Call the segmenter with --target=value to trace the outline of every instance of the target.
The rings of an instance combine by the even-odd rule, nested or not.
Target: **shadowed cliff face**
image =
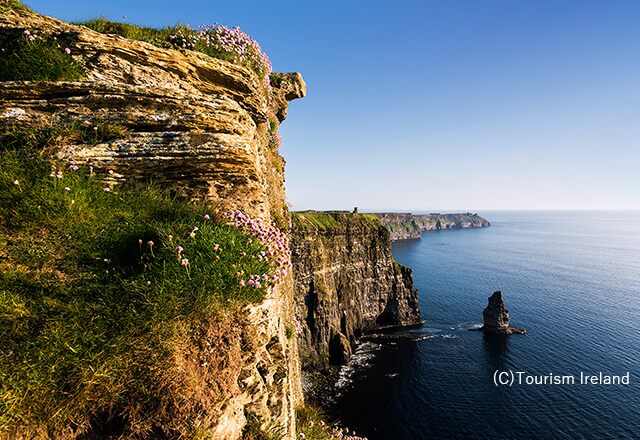
[[[416,239],[420,238],[423,231],[427,231],[470,228],[478,228],[489,227],[490,223],[485,219],[477,214],[466,213],[456,214],[428,214],[416,215],[408,213],[379,213],[375,214],[384,226],[388,229],[392,240],[405,239]]]
[[[63,124],[98,120],[123,127],[121,136],[89,145],[74,138],[50,152],[65,164],[90,165],[96,170],[111,170],[106,183],[113,186],[124,180],[152,180],[194,200],[207,200],[223,211],[238,209],[267,222],[277,220],[280,225],[288,224],[289,215],[284,196],[284,161],[269,140],[269,117],[274,114],[279,122],[286,116],[288,101],[304,96],[307,87],[299,74],[273,74],[272,97],[261,80],[248,69],[195,52],[162,49],[146,43],[102,34],[21,9],[7,11],[0,15],[0,42],[28,30],[39,35],[64,36],[74,56],[86,66],[86,75],[78,82],[14,81],[0,82],[0,129],[46,126],[55,122]],[[181,368],[174,387],[166,392],[166,399],[178,402],[198,402],[197,415],[184,409],[195,405],[177,405],[170,413],[149,414],[148,426],[137,426],[136,438],[162,436],[191,438],[190,429],[214,439],[236,439],[241,437],[247,414],[256,416],[265,429],[278,428],[285,438],[295,438],[294,405],[301,401],[298,355],[295,339],[290,337],[293,320],[293,283],[290,276],[271,291],[264,302],[239,311],[234,323],[220,330],[215,341],[217,351],[230,354],[221,371]],[[77,435],[85,433],[99,435],[104,419],[87,426],[70,421],[69,427],[55,427]],[[184,347],[184,359],[206,359],[212,349],[194,339],[192,346]],[[104,408],[111,420],[118,420],[122,408]],[[218,382],[221,376],[228,385],[216,389],[205,385]],[[163,431],[166,426],[184,425],[184,431]],[[33,427],[17,426],[15,432],[26,432]]]
[[[421,323],[417,292],[413,287],[411,270],[399,264],[393,259],[389,234],[376,218],[369,215],[342,213],[300,213],[293,216],[294,224],[291,241],[291,245],[296,303],[296,318],[301,361],[304,369],[326,368],[330,365],[344,364],[350,356],[354,342],[365,332],[382,327],[409,325]]]

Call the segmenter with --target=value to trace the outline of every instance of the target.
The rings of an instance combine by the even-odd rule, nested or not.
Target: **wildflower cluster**
[[[270,89],[269,76],[272,70],[271,62],[260,46],[258,42],[242,31],[239,27],[231,28],[221,25],[201,26],[195,30],[187,27],[179,29],[176,33],[169,36],[169,42],[173,45],[181,48],[200,51],[209,55],[248,67],[255,71],[264,82],[266,87]]]
[[[279,149],[282,143],[282,139],[280,134],[277,130],[269,134],[269,147],[275,150]]]
[[[260,276],[254,275],[250,276],[247,285],[259,288],[261,281],[269,281],[276,283],[280,280],[286,277],[290,264],[289,246],[287,234],[276,227],[272,225],[265,225],[261,219],[253,219],[239,210],[235,210],[227,214],[234,226],[256,238],[264,245],[266,251],[261,251],[257,256],[258,261],[266,261],[270,262],[272,272],[271,276],[264,274]],[[244,285],[244,279],[240,278],[241,286]],[[241,277],[246,274],[240,273],[236,274]],[[247,255],[239,255],[243,258]]]
[[[28,30],[24,30],[22,34],[24,39],[28,42],[33,42],[37,40],[42,39],[42,36],[37,35],[36,31],[32,32]],[[71,55],[71,49],[65,46],[63,50],[67,55]],[[53,37],[53,40],[57,42],[57,37]],[[55,44],[59,47],[62,48],[59,44]]]

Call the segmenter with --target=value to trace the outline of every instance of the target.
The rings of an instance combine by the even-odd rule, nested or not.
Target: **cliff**
[[[60,43],[85,70],[78,81],[0,81],[0,124],[5,142],[17,133],[69,133],[68,126],[81,133],[84,125],[95,128],[97,134],[109,129],[109,136],[64,136],[55,147],[42,152],[58,163],[86,168],[102,179],[109,190],[127,182],[151,181],[191,200],[217,206],[219,212],[239,209],[264,222],[287,226],[289,216],[284,197],[284,161],[270,140],[275,126],[287,115],[287,101],[304,96],[306,87],[299,73],[271,75],[271,84],[266,84],[250,69],[193,51],[162,48],[148,43],[100,33],[34,13],[23,7],[2,6],[0,21],[0,42],[16,41],[26,33]],[[249,418],[257,420],[261,429],[281,431],[283,438],[295,438],[294,406],[302,401],[297,345],[290,329],[294,321],[293,281],[290,275],[267,292],[265,300],[229,314],[194,331],[194,336],[175,352],[176,365],[170,372],[154,371],[159,375],[173,375],[161,401],[146,400],[121,402],[123,407],[91,408],[82,417],[48,426],[46,421],[31,422],[15,420],[2,428],[7,438],[29,437],[46,431],[60,439],[106,434],[117,423],[124,434],[137,438],[145,437],[239,439]],[[162,406],[170,400],[176,406]]]
[[[477,214],[466,213],[454,214],[423,214],[417,215],[409,213],[379,213],[375,214],[384,226],[388,229],[392,240],[407,239],[416,239],[420,238],[423,231],[427,231],[468,228],[480,228],[489,227],[490,223],[485,219]]]
[[[293,214],[293,227],[291,241],[292,263],[294,279],[298,341],[303,369],[322,369],[347,362],[357,338],[369,331],[385,327],[417,324],[421,322],[417,293],[413,287],[412,270],[397,263],[392,256],[389,233],[374,215],[366,214],[355,214],[344,212],[302,212]]]

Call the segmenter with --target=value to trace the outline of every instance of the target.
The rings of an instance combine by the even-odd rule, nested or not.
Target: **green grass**
[[[292,212],[292,220],[295,227],[301,229],[313,229],[321,231],[334,231],[342,229],[349,223],[360,223],[364,225],[376,228],[381,226],[378,218],[372,214],[353,214],[349,212],[313,211],[301,211],[299,212]]]
[[[265,430],[261,428],[259,418],[251,413],[245,413],[246,419],[246,423],[242,435],[242,440],[281,440],[284,436],[284,429],[277,427],[273,427],[269,429]]]
[[[0,0],[0,13],[5,13],[9,11],[10,10],[30,10],[28,7],[23,4],[18,0]]]
[[[101,118],[77,119],[72,119],[55,116],[48,124],[35,127],[20,125],[9,126],[0,131],[0,145],[6,150],[21,150],[25,153],[33,153],[41,151],[67,143],[87,144],[94,145],[101,142],[122,138],[127,134],[126,128],[118,123],[112,123]]]
[[[298,438],[310,440],[365,440],[361,437],[347,434],[347,431],[331,425],[327,421],[328,419],[325,413],[319,408],[309,405],[305,405],[300,407],[296,408],[296,423]]]
[[[238,286],[237,271],[253,274],[269,273],[269,263],[256,258],[263,246],[239,230],[218,221],[203,219],[208,207],[191,205],[149,185],[122,186],[107,192],[98,178],[82,170],[72,171],[52,166],[28,148],[8,147],[4,140],[0,153],[0,436],[15,435],[20,428],[25,437],[64,437],[64,430],[85,428],[101,414],[144,413],[141,408],[156,408],[150,418],[163,414],[161,402],[167,400],[167,389],[177,386],[174,379],[163,382],[163,372],[175,369],[176,355],[188,348],[205,323],[248,303],[262,300],[266,290]],[[180,264],[180,257],[189,259],[187,267]],[[185,248],[181,255],[176,252],[177,245]]]
[[[130,39],[146,42],[162,48],[179,48],[171,42],[170,36],[180,34],[185,36],[194,35],[199,32],[185,25],[170,26],[163,28],[158,28],[146,27],[119,22],[111,21],[103,17],[75,23],[84,26],[101,33],[118,35]],[[266,72],[261,64],[248,59],[238,63],[236,53],[217,50],[201,41],[198,41],[193,49],[195,51],[201,52],[214,58],[240,64],[252,70],[262,79],[266,76]]]
[[[75,23],[89,28],[97,32],[105,34],[115,34],[129,39],[147,42],[156,46],[164,48],[168,48],[173,47],[170,42],[169,37],[181,31],[184,33],[191,31],[187,26],[179,25],[166,27],[160,29],[156,28],[139,26],[126,23],[111,21],[103,17]]]
[[[0,68],[0,81],[23,81],[32,80],[55,81],[77,81],[84,75],[84,68],[75,60],[60,47],[58,43],[41,38],[31,41],[21,37],[17,42],[1,49]]]

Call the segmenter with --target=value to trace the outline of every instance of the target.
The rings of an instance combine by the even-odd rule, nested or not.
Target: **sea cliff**
[[[290,271],[279,269],[272,284],[266,273],[245,283],[245,273],[234,268],[247,263],[245,251],[227,256],[217,243],[206,249],[214,268],[218,259],[228,265],[225,282],[236,291],[265,284],[264,295],[245,302],[226,300],[214,314],[188,307],[191,314],[163,318],[164,309],[156,307],[155,282],[147,281],[129,291],[135,303],[142,294],[149,298],[134,307],[152,309],[158,323],[180,337],[160,353],[130,334],[122,333],[122,346],[133,347],[134,358],[122,351],[111,357],[122,375],[94,371],[95,363],[69,344],[56,348],[71,356],[68,366],[82,373],[64,373],[56,356],[43,360],[27,374],[47,376],[56,370],[57,385],[40,379],[38,392],[49,394],[49,404],[33,397],[34,383],[12,360],[18,353],[2,351],[0,438],[203,438],[233,440],[243,438],[297,438],[296,411],[303,403],[300,356],[305,369],[323,369],[348,362],[354,341],[367,331],[384,327],[417,324],[421,319],[410,269],[400,265],[392,258],[390,235],[375,216],[343,213],[289,215],[284,192],[284,159],[280,157],[278,127],[287,115],[288,102],[306,95],[306,86],[300,73],[268,73],[263,77],[255,70],[195,51],[131,39],[42,16],[12,0],[0,6],[0,44],[7,61],[18,48],[49,50],[61,63],[76,66],[76,78],[52,80],[5,79],[0,82],[0,136],[4,164],[31,160],[45,180],[29,182],[29,175],[0,174],[4,197],[28,206],[33,201],[64,232],[61,239],[74,241],[77,231],[66,231],[56,217],[74,211],[79,225],[98,208],[116,211],[116,200],[125,200],[130,187],[146,202],[163,201],[157,212],[169,219],[160,229],[180,223],[170,211],[193,212],[179,203],[207,208],[201,229],[232,228],[234,224],[245,229],[225,236],[230,246],[240,240],[252,247],[256,243],[242,234],[250,229],[262,239],[278,238],[278,267],[292,265]],[[38,320],[42,310],[58,310],[76,302],[91,313],[101,313],[100,320],[125,328],[115,307],[98,308],[91,294],[82,297],[74,286],[67,292],[65,283],[77,279],[84,287],[118,292],[119,285],[87,284],[82,269],[66,262],[67,252],[24,262],[22,243],[35,255],[48,245],[33,238],[28,221],[19,227],[0,218],[2,286],[9,286],[1,320],[5,344],[20,348],[22,333],[30,331],[30,340],[47,340]],[[192,264],[165,229],[148,241],[139,236],[150,228],[145,223],[123,244],[128,253],[132,242],[139,257],[116,262],[94,257],[85,266],[122,264],[142,277],[160,254],[177,252],[173,283],[189,276]],[[93,357],[96,347],[111,347],[110,340],[80,339],[93,336],[91,327],[81,336],[78,323],[56,318],[55,323]],[[136,207],[115,214],[123,226],[135,223]],[[72,194],[82,185],[101,195],[83,194],[84,213]],[[72,389],[79,405],[67,408],[67,389]],[[48,294],[59,286],[66,296],[62,302]],[[19,354],[27,360],[38,356],[38,352],[26,348]],[[196,228],[182,232],[194,240],[204,232]],[[26,186],[39,184],[49,192],[35,192]],[[172,301],[180,302],[169,289],[161,291]],[[262,252],[256,258],[263,263],[273,255]],[[106,246],[99,226],[94,237]],[[103,274],[126,269],[109,266]],[[141,320],[132,305],[128,315]],[[28,61],[49,68],[36,57]],[[198,287],[206,297],[206,282]],[[159,187],[171,196],[158,196]],[[122,199],[105,199],[106,193]],[[29,382],[26,393],[19,387]]]
[[[175,196],[216,207],[219,213],[239,210],[265,223],[286,227],[290,221],[284,193],[284,162],[270,138],[286,115],[288,101],[305,96],[306,87],[299,73],[273,74],[264,81],[251,69],[193,51],[167,48],[102,33],[35,13],[13,1],[0,14],[0,42],[8,47],[33,35],[40,41],[59,42],[85,71],[77,81],[0,81],[0,124],[4,142],[14,142],[16,133],[72,133],[94,126],[101,131],[88,142],[86,135],[63,137],[42,155],[70,167],[88,169],[102,180],[106,189],[114,193],[127,182],[150,182],[172,190]],[[290,275],[268,291],[263,301],[230,312],[223,318],[211,316],[211,326],[193,330],[195,336],[173,354],[177,362],[173,378],[157,401],[150,397],[134,397],[113,406],[90,408],[74,419],[59,421],[53,425],[37,418],[43,413],[34,406],[31,420],[20,419],[7,412],[0,438],[28,438],[53,435],[57,438],[105,435],[109,432],[132,438],[191,438],[240,439],[251,420],[263,431],[276,431],[289,440],[296,436],[294,407],[302,402],[297,342],[291,331],[294,321],[293,279]],[[132,426],[124,413],[135,414],[139,423]],[[153,352],[148,357],[151,371],[164,372],[153,368]],[[117,396],[104,395],[105,401],[118,402]],[[108,127],[113,128],[106,137],[98,135]],[[0,384],[7,400],[12,392]],[[164,402],[185,402],[166,408]],[[5,269],[14,263],[4,259]],[[2,408],[12,407],[6,400]]]
[[[307,212],[293,213],[293,225],[291,243],[299,350],[303,369],[325,369],[332,365],[340,365],[348,362],[356,340],[368,331],[385,327],[420,324],[421,320],[417,292],[414,288],[411,269],[397,263],[393,258],[389,233],[375,216],[368,214],[357,214],[346,212]]]
[[[428,214],[394,213],[377,213],[376,215],[384,226],[388,229],[392,240],[409,239],[416,239],[420,238],[423,231],[429,231],[453,229],[474,228],[480,228],[489,227],[491,223],[477,214],[468,213],[446,214],[438,214],[440,213]]]

